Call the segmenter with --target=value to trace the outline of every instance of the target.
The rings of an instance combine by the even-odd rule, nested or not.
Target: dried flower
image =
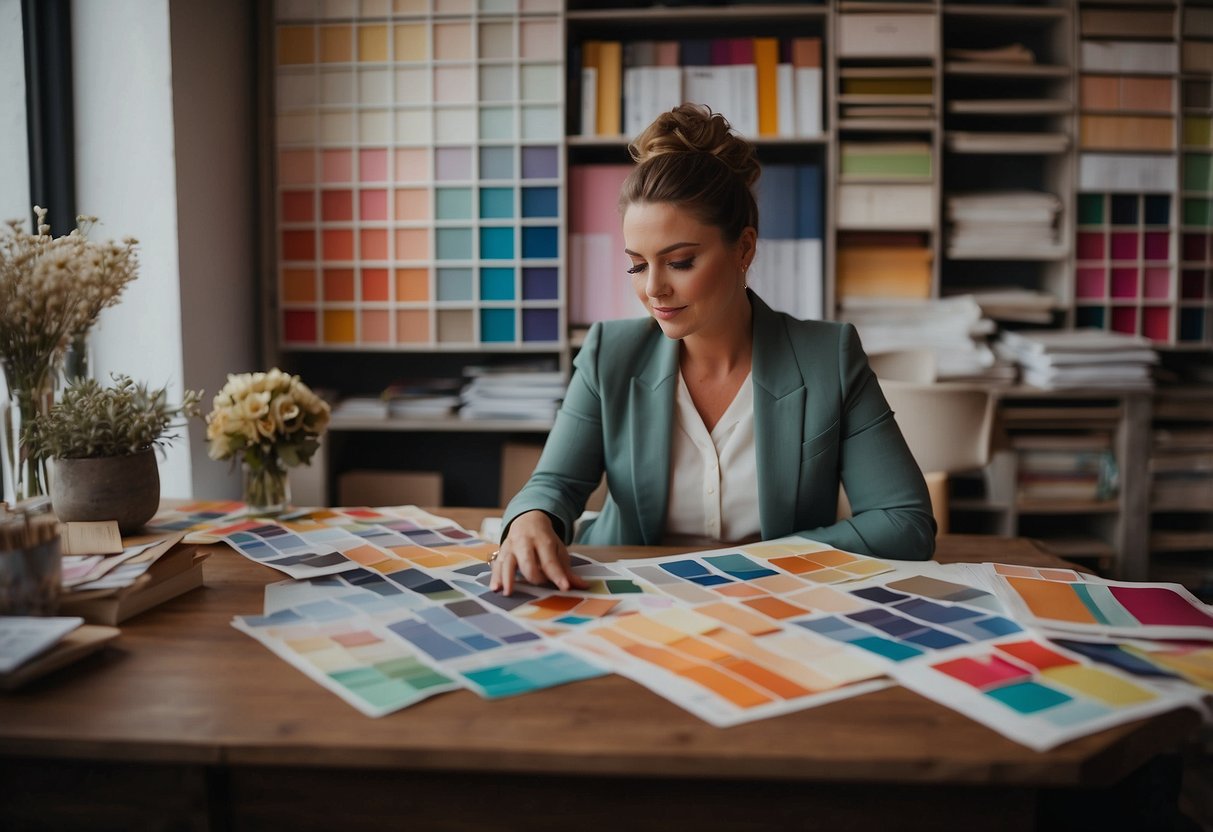
[[[8,233],[0,241],[0,358],[4,363],[11,387],[17,388],[41,381],[58,364],[71,340],[85,336],[96,323],[101,311],[116,304],[126,285],[137,276],[138,262],[135,239],[128,238],[121,243],[90,241],[87,236],[97,218],[84,216],[77,217],[77,228],[67,235],[53,239],[45,222],[46,210],[36,205],[37,227],[34,233],[26,232],[20,220],[7,222]]]
[[[313,393],[300,379],[275,368],[266,373],[229,375],[227,383],[214,398],[212,411],[207,417],[207,437],[210,444],[208,453],[212,459],[221,460],[240,455],[244,462],[252,467],[263,467],[276,458],[289,468],[308,462],[319,446],[319,437],[327,427],[330,416],[329,405]]]

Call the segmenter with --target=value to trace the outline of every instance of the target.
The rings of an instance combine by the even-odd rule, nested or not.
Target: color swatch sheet
[[[983,724],[1013,740],[1041,752],[1081,736],[1178,707],[1195,705],[1200,695],[1192,688],[1166,688],[1148,683],[1106,666],[1101,666],[1039,638],[1021,634],[994,642],[959,647],[923,662],[907,662],[891,671],[900,683]]]
[[[1111,581],[1065,569],[1044,569],[1010,564],[984,564],[989,584],[1019,620],[1050,632],[1113,638],[1190,639],[1213,642],[1213,611],[1180,585],[1157,583],[1131,583]]]
[[[156,533],[173,532],[204,533],[208,530],[247,514],[247,505],[241,501],[194,501],[159,513],[144,525],[147,531]],[[195,543],[214,542],[214,539],[202,534],[201,539],[187,538],[187,542]]]
[[[517,694],[605,674],[603,667],[567,652],[500,610],[469,596],[435,574],[415,566],[404,565],[386,573],[360,567],[334,575],[267,587],[265,615],[236,617],[232,625],[251,636],[368,715],[381,716],[442,691],[466,687],[489,699]]]
[[[208,529],[208,533],[225,542],[249,559],[301,579],[363,567],[378,572],[393,571],[408,565],[438,567],[485,562],[495,547],[449,521],[412,507],[369,509],[365,508],[313,509],[274,519],[250,518]]]

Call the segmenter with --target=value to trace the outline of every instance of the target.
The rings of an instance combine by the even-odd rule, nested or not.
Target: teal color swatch
[[[512,259],[514,255],[514,227],[490,227],[480,229],[480,246],[482,259]]]
[[[496,268],[482,268],[480,274],[480,300],[515,300],[515,273],[513,268]]]
[[[558,189],[553,187],[530,187],[522,189],[522,217],[558,217]]]
[[[530,259],[545,259],[558,257],[558,239],[557,228],[543,226],[539,227],[522,227],[522,257]]]
[[[480,210],[479,215],[481,219],[502,218],[514,218],[514,192],[512,188],[492,187],[486,187],[480,189]]]
[[[481,309],[481,342],[488,343],[513,342],[515,338],[515,317],[513,309]]]
[[[892,661],[900,661],[922,655],[923,651],[917,649],[901,643],[878,637],[865,637],[848,642]]]
[[[1019,713],[1027,714],[1048,709],[1069,701],[1071,697],[1054,689],[1035,682],[1022,682],[987,691],[987,695]]]

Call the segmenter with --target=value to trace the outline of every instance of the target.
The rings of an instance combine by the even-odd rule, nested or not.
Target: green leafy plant
[[[166,432],[171,428],[184,426],[184,421],[174,425],[174,419],[200,416],[201,391],[185,391],[180,406],[168,405],[166,388],[152,390],[144,383],[136,383],[126,375],[113,375],[113,386],[104,387],[94,379],[81,379],[70,385],[49,412],[32,419],[23,435],[32,452],[42,458],[74,459],[118,456],[136,453],[155,446],[164,447],[177,437]]]

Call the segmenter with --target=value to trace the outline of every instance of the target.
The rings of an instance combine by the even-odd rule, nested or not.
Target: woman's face
[[[754,230],[747,228],[735,245],[727,244],[716,227],[702,224],[691,214],[668,203],[634,203],[626,209],[623,219],[625,250],[633,265],[629,272],[638,297],[669,339],[681,339],[691,336],[711,337],[730,333],[739,322],[748,319],[748,301],[745,295],[745,271],[754,252]]]

